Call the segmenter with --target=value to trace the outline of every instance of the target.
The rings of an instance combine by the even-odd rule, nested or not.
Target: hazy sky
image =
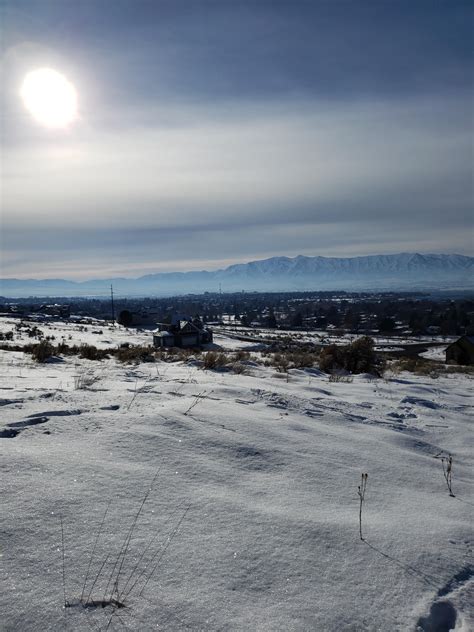
[[[399,0],[248,0],[0,0],[2,32],[1,276],[86,278],[112,276],[136,276],[157,271],[213,269],[237,262],[277,255],[347,256],[408,251],[472,254],[472,6],[470,2]],[[48,129],[38,124],[25,109],[18,93],[26,72],[43,67],[55,68],[76,85],[80,118],[67,129]]]

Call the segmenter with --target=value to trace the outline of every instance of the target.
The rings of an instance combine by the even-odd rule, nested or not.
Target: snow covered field
[[[435,379],[403,373],[380,379],[357,375],[352,381],[332,382],[316,369],[291,370],[288,377],[249,361],[246,374],[203,371],[195,361],[122,365],[113,359],[96,362],[70,357],[58,362],[36,364],[23,352],[0,351],[1,553],[0,630],[9,632],[106,630],[283,631],[371,632],[472,630],[474,625],[472,546],[472,376],[452,373]],[[82,341],[105,347],[127,342],[148,343],[151,334],[92,328],[49,324],[50,332],[72,344]],[[363,513],[363,542],[359,537],[359,501],[357,490],[362,471],[369,474]],[[440,457],[453,454],[453,498],[448,493]],[[229,349],[246,348],[246,343],[228,339]],[[66,607],[64,608],[62,552],[64,556]]]

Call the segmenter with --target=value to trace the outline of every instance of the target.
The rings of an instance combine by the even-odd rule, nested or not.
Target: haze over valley
[[[229,266],[223,270],[151,274],[134,279],[126,278],[99,279],[80,282],[67,281],[62,279],[0,279],[0,296],[76,296],[109,294],[111,283],[118,295],[147,295],[154,296],[223,291],[262,291],[347,290],[371,291],[382,290],[445,290],[462,291],[474,289],[474,257],[458,255],[444,255],[403,253],[396,255],[385,255],[350,258],[311,257],[299,256],[294,258],[280,257]]]

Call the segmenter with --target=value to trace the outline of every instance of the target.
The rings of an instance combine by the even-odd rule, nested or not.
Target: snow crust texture
[[[61,362],[37,365],[21,352],[0,351],[0,425],[2,522],[0,534],[1,554],[0,630],[7,632],[111,630],[221,631],[436,632],[473,630],[472,499],[472,379],[467,375],[446,375],[435,379],[404,374],[375,380],[369,376],[356,376],[352,382],[331,382],[318,371],[292,370],[284,377],[251,361],[246,374],[204,371],[193,361],[122,366],[113,359],[97,363],[70,357]],[[359,538],[359,501],[357,489],[362,471],[369,474],[362,516],[364,541]],[[453,498],[449,495],[443,475],[441,456],[453,455]],[[123,333],[106,332],[117,345]],[[76,378],[86,374],[90,379],[82,382]]]

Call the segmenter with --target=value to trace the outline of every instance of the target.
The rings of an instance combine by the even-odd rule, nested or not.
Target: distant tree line
[[[132,312],[144,312],[151,311],[156,314],[156,322],[165,322],[176,312],[192,317],[198,316],[206,322],[227,323],[285,329],[319,329],[334,328],[358,334],[379,332],[389,334],[400,333],[453,335],[474,334],[474,298],[469,296],[464,298],[434,298],[423,294],[407,293],[353,293],[339,292],[249,293],[212,293],[164,298],[115,298],[115,315],[124,310]],[[69,305],[71,314],[108,319],[112,318],[111,302],[109,298],[80,299],[61,297],[49,297],[48,302]],[[0,312],[5,313],[12,309],[35,311],[45,299],[0,299]]]

